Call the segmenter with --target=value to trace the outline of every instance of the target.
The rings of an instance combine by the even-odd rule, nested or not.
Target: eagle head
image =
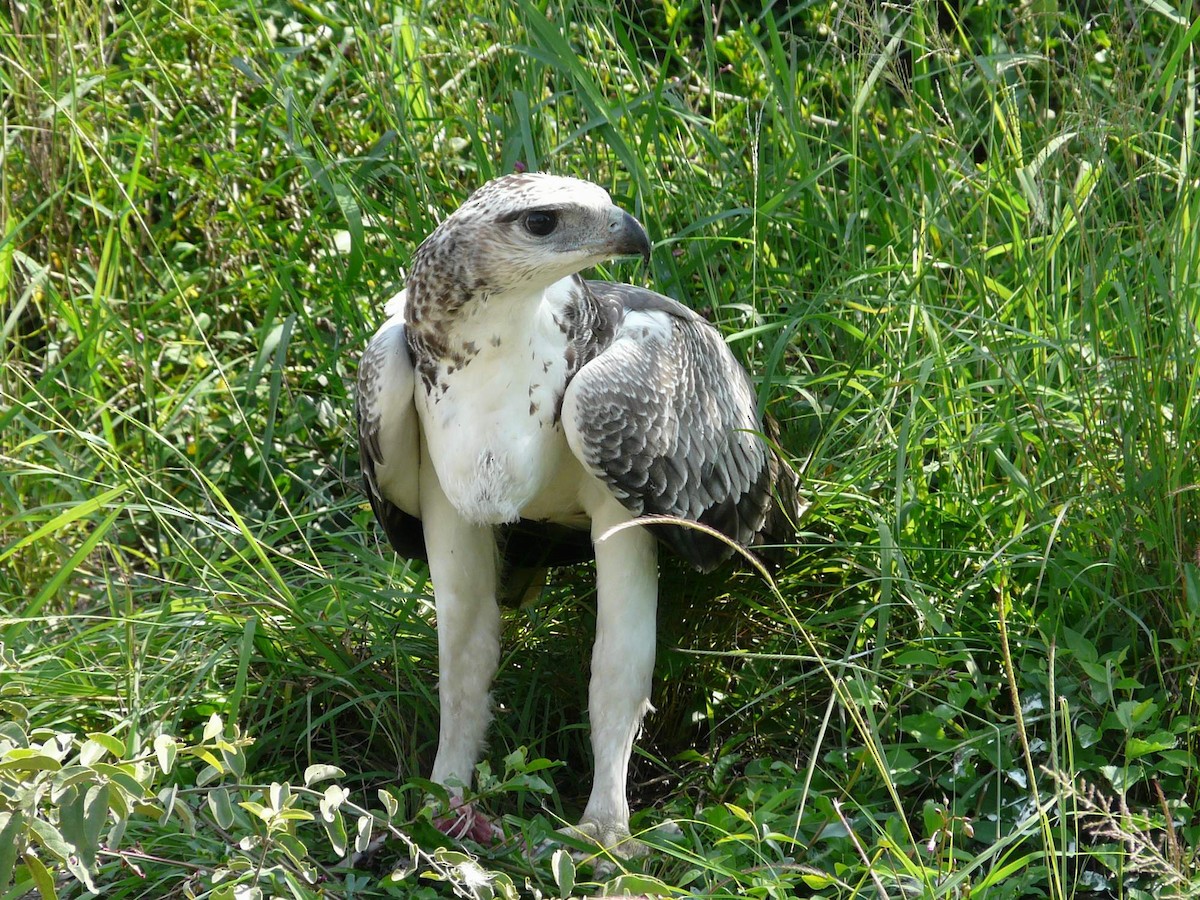
[[[648,259],[651,247],[646,231],[634,217],[613,204],[608,192],[596,185],[576,178],[524,172],[497,178],[479,188],[431,234],[418,250],[413,269],[414,279],[426,269],[441,279],[450,278],[469,293],[503,294],[515,289],[536,293],[556,282],[593,265],[618,256],[635,255]]]

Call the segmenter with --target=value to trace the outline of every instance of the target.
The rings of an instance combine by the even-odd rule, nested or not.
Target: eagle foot
[[[574,826],[569,826],[559,829],[557,833],[565,837],[590,843],[611,856],[622,861],[631,861],[641,859],[649,855],[650,849],[646,844],[632,837],[627,826],[615,823],[602,823],[585,820]],[[571,854],[578,862],[591,856],[575,852]],[[602,865],[604,861],[598,861],[596,865]]]

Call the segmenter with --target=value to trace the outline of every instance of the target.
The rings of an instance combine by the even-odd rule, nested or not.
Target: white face
[[[615,256],[648,253],[649,247],[644,230],[620,208],[614,206],[608,193],[597,185],[578,179],[541,174],[520,174],[495,179],[477,190],[430,238],[431,252],[448,255],[475,289],[483,288],[498,293],[516,288],[540,290],[565,277]]]

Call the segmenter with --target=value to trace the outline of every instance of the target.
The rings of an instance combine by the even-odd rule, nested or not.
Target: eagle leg
[[[657,550],[655,539],[644,528],[635,526],[611,531],[612,526],[631,521],[630,513],[610,498],[602,510],[592,512],[592,534],[595,544],[598,598],[596,635],[592,656],[589,708],[594,765],[593,787],[578,830],[606,843],[629,837],[629,807],[627,797],[627,774],[633,743],[646,712],[651,710],[650,692],[655,653],[657,590]]]
[[[431,469],[421,475],[421,502],[424,532],[435,599],[439,650],[439,683],[440,717],[439,742],[431,778],[449,789],[452,798],[461,798],[461,788],[470,786],[490,718],[488,693],[499,662],[499,609],[496,601],[497,559],[494,529],[469,523],[450,505]]]

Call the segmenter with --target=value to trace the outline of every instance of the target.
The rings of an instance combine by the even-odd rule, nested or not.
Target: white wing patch
[[[649,341],[669,341],[672,337],[672,317],[669,313],[659,310],[634,310],[626,313],[621,327],[616,339],[632,339],[644,342]]]
[[[407,298],[407,291],[403,289],[385,302],[384,309],[385,315],[390,319],[398,316],[403,322],[403,316],[405,311]]]

